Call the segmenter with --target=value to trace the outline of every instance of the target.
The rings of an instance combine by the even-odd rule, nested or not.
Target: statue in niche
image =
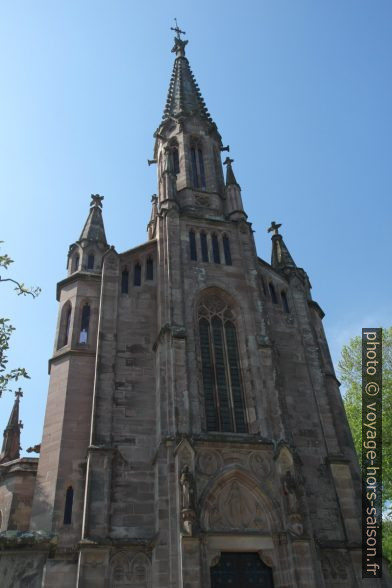
[[[289,514],[295,514],[299,512],[299,506],[297,494],[297,484],[290,470],[287,470],[285,474],[282,479],[283,492],[286,497],[287,505]]]
[[[195,506],[195,482],[192,474],[189,469],[189,466],[186,465],[182,468],[179,482],[181,489],[181,515],[183,523],[183,527],[187,535],[193,536],[193,529],[196,517]]]

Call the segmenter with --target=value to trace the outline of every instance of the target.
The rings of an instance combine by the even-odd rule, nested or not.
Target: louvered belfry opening
[[[225,301],[216,295],[210,295],[202,300],[198,314],[200,348],[206,420],[207,431],[247,433],[246,423],[242,381],[234,312]]]

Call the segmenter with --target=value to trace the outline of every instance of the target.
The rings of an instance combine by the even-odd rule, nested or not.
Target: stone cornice
[[[81,271],[76,271],[78,272],[73,273],[57,283],[56,290],[56,300],[60,302],[60,293],[63,287],[72,283],[76,281],[81,281],[79,280],[87,281],[91,280],[99,282],[101,281],[101,273],[97,273]]]

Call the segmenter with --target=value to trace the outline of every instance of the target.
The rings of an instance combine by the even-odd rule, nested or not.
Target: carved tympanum
[[[265,529],[269,526],[263,506],[248,489],[239,482],[235,480],[225,486],[217,496],[215,502],[210,509],[208,515],[208,528],[216,530],[234,530]]]

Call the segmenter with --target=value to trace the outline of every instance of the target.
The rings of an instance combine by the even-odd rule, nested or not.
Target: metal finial
[[[175,27],[171,27],[171,31],[172,30],[177,33],[177,38],[181,40],[181,34],[186,34],[186,32],[181,30],[178,25],[177,20],[178,19],[174,18],[175,24],[176,25]]]
[[[91,194],[91,199],[90,207],[102,208],[102,202],[104,198],[104,196],[100,196],[99,194]]]
[[[23,398],[23,393],[20,387],[15,393],[15,397],[19,400],[22,396]]]
[[[277,235],[279,234],[278,229],[283,225],[280,223],[276,223],[274,220],[273,222],[272,220],[271,225],[268,229],[268,232],[270,232],[274,231],[274,234]]]

